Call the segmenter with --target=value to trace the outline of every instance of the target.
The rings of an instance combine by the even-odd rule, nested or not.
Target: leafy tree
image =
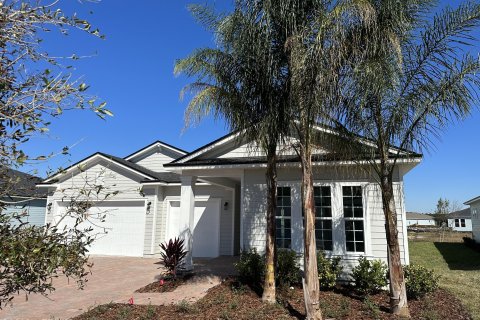
[[[21,217],[17,215],[13,217],[3,211],[5,204],[2,199],[11,196],[14,180],[10,179],[7,170],[12,167],[18,167],[30,160],[46,160],[48,156],[31,157],[23,151],[23,145],[30,137],[46,133],[50,122],[61,115],[65,110],[76,109],[90,109],[102,118],[112,113],[105,107],[105,103],[97,103],[95,97],[87,95],[88,85],[81,81],[74,79],[68,67],[40,47],[44,33],[57,30],[66,35],[70,30],[77,29],[99,37],[99,31],[92,28],[88,22],[75,16],[66,16],[56,5],[56,0],[46,4],[40,1],[5,0],[0,5],[0,135],[0,219],[0,240],[2,247],[0,254],[0,307],[13,298],[15,294],[22,292],[26,294],[34,293],[47,294],[54,289],[51,279],[63,274],[76,280],[81,289],[84,285],[88,267],[86,254],[88,246],[93,240],[86,229],[59,229],[57,224],[43,227],[35,227],[24,224]],[[91,205],[92,200],[107,197],[103,190],[96,188],[94,193],[89,189],[68,197],[70,204],[64,216],[75,219],[75,228],[87,218],[83,215]],[[78,59],[75,55],[66,59]],[[104,215],[97,217],[102,220]]]
[[[176,61],[175,74],[182,73],[196,78],[195,82],[184,88],[184,92],[189,92],[194,94],[187,108],[186,117],[187,124],[200,120],[203,116],[212,114],[217,118],[224,118],[231,130],[241,132],[247,141],[256,141],[266,155],[267,161],[266,179],[267,183],[267,219],[266,266],[263,300],[275,304],[275,225],[277,186],[277,148],[288,128],[288,119],[285,111],[287,102],[286,89],[288,83],[284,68],[286,61],[281,41],[275,41],[282,35],[276,22],[264,9],[261,2],[249,0],[235,2],[235,11],[227,15],[216,14],[212,9],[202,6],[191,6],[190,8],[195,17],[206,27],[215,34],[217,49],[206,48],[197,50],[189,57]]]
[[[475,39],[471,31],[480,24],[480,5],[475,2],[466,2],[454,9],[447,8],[432,17],[430,13],[435,11],[435,1],[407,1],[364,1],[370,8],[370,18],[368,22],[359,24],[351,32],[351,67],[343,69],[343,104],[347,108],[335,115],[335,123],[349,141],[359,141],[355,134],[359,133],[371,140],[371,147],[362,148],[356,143],[350,143],[351,157],[359,161],[367,161],[378,179],[385,217],[389,264],[390,294],[390,306],[393,313],[405,316],[409,314],[398,239],[397,216],[395,201],[394,176],[397,165],[408,159],[420,156],[406,149],[421,152],[431,146],[433,137],[437,136],[450,123],[468,116],[472,107],[477,100],[479,60],[468,52]]]

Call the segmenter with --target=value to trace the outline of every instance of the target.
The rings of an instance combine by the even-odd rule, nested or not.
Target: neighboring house
[[[456,231],[461,231],[468,232],[472,231],[472,222],[470,208],[466,208],[458,211],[452,212],[447,215],[448,223],[448,227],[449,227]]]
[[[124,158],[98,153],[92,155],[67,169],[62,173],[46,179],[39,187],[48,188],[48,201],[51,211],[46,217],[47,222],[58,220],[68,205],[68,197],[64,196],[75,186],[83,186],[85,179],[101,178],[102,186],[115,188],[121,191],[112,200],[99,202],[92,210],[113,211],[113,216],[107,215],[104,225],[110,232],[92,244],[91,253],[98,254],[149,257],[158,256],[160,243],[177,236],[193,240],[185,242],[194,257],[215,257],[221,255],[236,255],[242,250],[256,248],[260,253],[265,251],[266,204],[265,156],[253,142],[245,140],[242,134],[237,132],[226,135],[192,152],[188,152],[159,141],[145,147]],[[318,147],[314,153],[314,191],[317,216],[316,226],[317,248],[325,250],[329,255],[341,256],[346,265],[353,265],[360,256],[387,260],[387,251],[384,216],[380,189],[372,175],[368,174],[368,164],[349,161],[336,161],[331,159],[329,151]],[[297,156],[291,145],[297,140],[293,137],[279,147],[277,228],[276,237],[278,248],[292,248],[301,254],[303,246],[303,222],[301,206],[301,171]],[[400,154],[394,173],[394,187],[402,262],[408,265],[409,261],[404,198],[403,176],[421,161],[421,155],[391,148],[390,152]],[[371,142],[363,139],[359,141],[371,146]]]
[[[4,205],[3,212],[12,215],[22,215],[21,222],[27,222],[31,225],[43,226],[45,222],[46,201],[47,195],[43,190],[36,189],[36,184],[40,183],[43,179],[26,173],[11,169],[9,169],[5,172],[5,176],[0,183],[3,185],[7,181],[6,195],[0,199],[0,202]],[[15,224],[19,223],[18,219],[13,219]]]
[[[476,241],[480,243],[480,196],[479,196],[465,202],[464,204],[470,206],[471,219],[472,229],[472,233],[473,237]]]
[[[435,226],[435,222],[434,218],[429,215],[413,212],[406,212],[406,217],[407,227],[410,226]]]

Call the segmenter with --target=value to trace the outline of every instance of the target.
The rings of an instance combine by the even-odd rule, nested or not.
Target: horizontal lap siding
[[[96,192],[92,192],[88,200],[94,202],[108,203],[108,200],[118,201],[131,200],[139,200],[151,202],[151,213],[146,215],[145,227],[144,250],[144,255],[151,255],[151,250],[154,202],[154,188],[149,188],[145,189],[140,192],[142,186],[139,182],[143,178],[126,170],[114,165],[110,161],[100,160],[88,166],[83,172],[79,172],[69,175],[67,179],[59,183],[56,189],[48,198],[48,202],[69,202],[71,197],[75,199],[85,199],[85,197],[79,197],[80,190],[93,190],[96,185],[103,185],[105,189],[101,192],[106,193],[118,192],[118,194],[109,196],[106,201],[103,201],[104,196],[96,196]],[[46,219],[47,223],[52,221],[53,214],[47,214]],[[54,205],[51,210],[56,210]]]
[[[471,213],[472,211],[472,228],[473,238],[478,242],[480,242],[480,201],[473,203],[470,207]],[[476,210],[476,215],[473,214],[474,210]]]
[[[11,215],[18,214],[26,214],[26,216],[22,218],[22,222],[28,222],[29,225],[39,226],[43,226],[45,223],[46,199],[39,199],[24,201],[24,199],[16,198],[10,199],[10,198],[5,201],[18,202],[14,205],[7,205],[4,210],[3,213]],[[19,224],[18,220],[15,219],[11,222],[15,225]]]
[[[146,168],[156,172],[164,172],[168,171],[163,167],[163,164],[169,163],[176,159],[175,158],[167,155],[159,151],[156,152],[151,154],[140,160],[136,161],[136,163]]]
[[[266,217],[265,219],[266,205],[266,187],[264,175],[264,170],[246,170],[244,174],[244,183],[243,214],[242,218],[243,222],[243,246],[245,249],[254,248],[263,253],[265,248]],[[367,256],[381,259],[386,261],[387,256],[387,252],[385,228],[385,220],[383,210],[380,190],[378,185],[371,181],[365,185],[367,198],[365,202],[367,218],[366,238],[367,244]],[[323,170],[316,170],[314,178],[316,183],[355,182],[363,183],[368,181],[368,176],[360,170],[347,170],[326,168]],[[404,246],[404,234],[403,221],[405,213],[404,208],[404,200],[401,182],[396,182],[394,186],[398,225],[400,248],[403,263],[408,262],[408,251]],[[279,184],[290,182],[299,184],[300,169],[280,169],[278,174]],[[352,260],[356,261],[358,257],[348,257],[348,260]]]
[[[220,215],[220,255],[232,255],[232,250],[234,238],[233,234],[232,223],[234,209],[233,198],[233,192],[224,188],[213,186],[195,186],[195,196],[208,196],[211,198],[220,198],[221,202]],[[156,255],[160,253],[160,249],[158,245],[162,242],[169,240],[165,238],[166,234],[168,209],[168,197],[176,197],[180,201],[180,187],[173,186],[171,187],[164,187],[164,198],[159,203],[157,222],[157,228],[155,250]],[[229,202],[228,210],[224,210],[224,203]]]

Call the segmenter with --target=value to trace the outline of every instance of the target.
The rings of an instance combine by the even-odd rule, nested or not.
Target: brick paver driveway
[[[148,304],[159,305],[175,303],[184,300],[194,301],[204,296],[208,289],[220,283],[223,277],[234,273],[233,267],[236,257],[220,257],[213,259],[194,259],[195,276],[190,283],[179,287],[174,292],[160,293],[134,293],[134,291],[158,279],[161,271],[158,267],[158,259],[144,258],[110,257],[95,256],[91,258],[94,264],[85,289],[77,290],[74,282],[68,283],[65,278],[56,279],[55,284],[56,290],[47,298],[40,295],[30,295],[27,302],[24,296],[18,296],[13,301],[13,306],[0,311],[0,319],[67,319],[85,312],[97,305],[113,302],[126,303],[133,296],[135,304]]]

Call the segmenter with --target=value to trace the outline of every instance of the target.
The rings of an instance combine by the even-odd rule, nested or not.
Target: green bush
[[[353,268],[351,275],[355,283],[355,287],[357,291],[363,295],[373,294],[378,292],[384,287],[388,284],[387,279],[387,271],[388,269],[386,264],[380,260],[374,260],[370,261],[364,257],[358,259],[359,264]]]
[[[419,265],[413,265],[404,266],[404,272],[406,283],[406,287],[407,295],[409,299],[417,299],[422,297],[429,293],[435,291],[438,287],[438,281],[440,277],[434,273],[434,271]]]
[[[300,270],[298,262],[298,256],[296,252],[292,250],[286,249],[277,249],[277,258],[275,274],[276,279],[276,283],[281,286],[290,286],[294,284],[298,284],[300,281]]]
[[[264,257],[257,253],[256,249],[249,249],[251,250],[241,252],[239,261],[236,263],[234,265],[239,275],[239,280],[245,283],[252,285],[258,286],[262,284],[262,280],[264,276],[265,268],[265,264]]]
[[[335,286],[338,279],[340,275],[344,268],[340,265],[341,258],[337,257],[330,259],[328,259],[323,251],[319,251],[317,255],[317,263],[319,282],[321,289],[333,289]]]

